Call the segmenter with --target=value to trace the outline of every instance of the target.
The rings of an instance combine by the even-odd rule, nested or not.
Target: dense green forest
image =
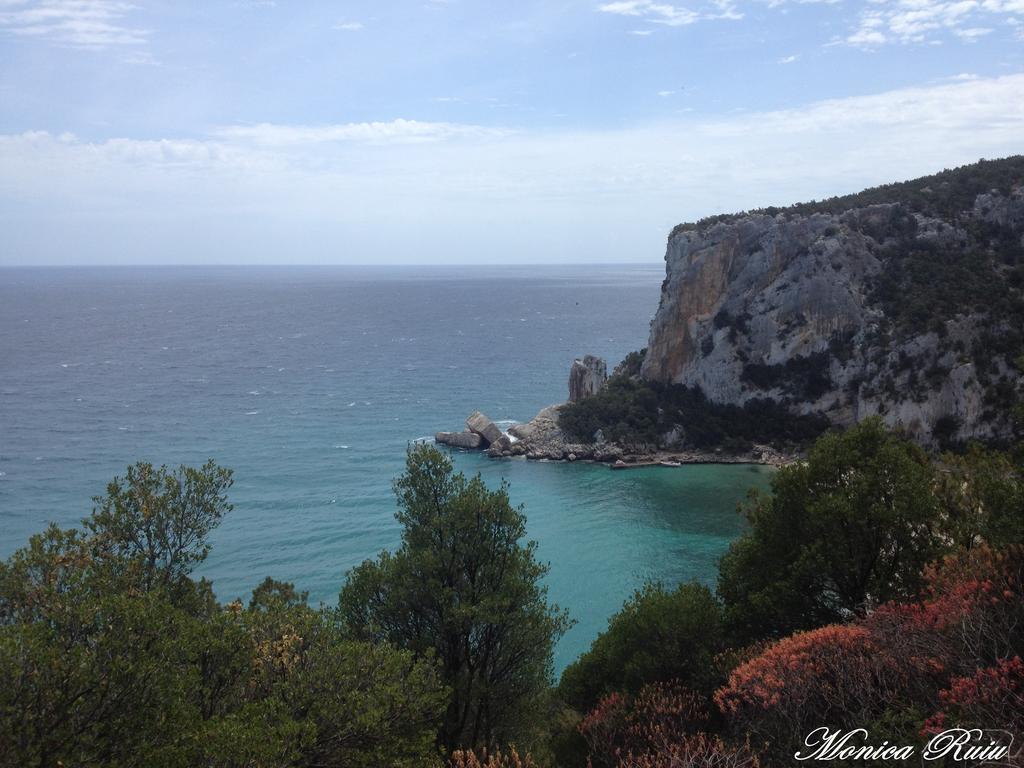
[[[572,438],[588,444],[599,429],[605,438],[630,449],[652,450],[661,445],[665,434],[679,427],[682,447],[703,449],[720,448],[733,453],[746,453],[756,443],[787,447],[804,447],[830,427],[829,422],[824,416],[792,414],[787,403],[764,399],[755,399],[741,405],[715,403],[710,401],[699,388],[676,384],[666,385],[641,379],[634,371],[638,372],[645,350],[630,355],[609,379],[604,388],[595,394],[563,406],[559,414],[559,425]]]
[[[930,455],[876,419],[818,438],[805,461],[778,470],[768,493],[752,495],[742,509],[749,527],[722,558],[719,584],[649,585],[634,595],[584,654],[554,681],[551,650],[571,619],[548,601],[523,512],[511,506],[507,487],[492,489],[455,471],[449,457],[429,445],[410,447],[405,473],[395,482],[402,545],[351,571],[335,606],[312,607],[293,585],[265,579],[247,602],[218,603],[208,582],[191,574],[209,552],[208,534],[230,510],[231,473],[214,465],[174,470],[140,463],[112,482],[79,529],[47,528],[0,567],[0,766],[451,766],[455,768],[753,766],[788,765],[803,736],[821,725],[869,729],[872,743],[920,745],[947,727],[1002,729],[1020,735],[1024,721],[1024,449],[1000,452],[975,446],[959,454]]]

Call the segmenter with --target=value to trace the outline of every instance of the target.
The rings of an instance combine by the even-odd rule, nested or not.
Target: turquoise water
[[[591,352],[615,361],[644,344],[663,275],[662,265],[637,266],[493,268],[200,268],[0,270],[0,556],[8,555],[51,520],[70,526],[84,516],[111,476],[139,458],[159,463],[197,463],[211,457],[235,470],[234,510],[213,536],[213,552],[202,570],[223,600],[243,596],[266,575],[293,581],[316,601],[334,602],[347,569],[399,541],[390,482],[402,469],[405,445],[441,429],[459,429],[466,414],[478,407],[497,420],[527,420],[545,405],[563,400],[572,357]],[[748,487],[766,485],[767,469],[741,466],[658,468],[613,472],[601,466],[489,460],[479,454],[455,453],[457,466],[494,484],[508,478],[514,503],[525,505],[529,533],[550,565],[549,594],[579,622],[556,649],[559,669],[585,649],[626,597],[647,579],[714,581],[716,559],[743,527],[734,509]]]

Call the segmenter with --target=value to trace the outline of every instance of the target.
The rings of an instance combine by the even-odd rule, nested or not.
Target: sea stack
[[[575,402],[599,392],[605,385],[608,378],[606,361],[602,358],[592,355],[587,355],[580,359],[575,359],[571,367],[569,377],[569,402]]]

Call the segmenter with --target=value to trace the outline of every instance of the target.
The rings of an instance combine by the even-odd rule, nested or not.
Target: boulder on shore
[[[479,411],[475,411],[466,419],[466,425],[469,430],[482,438],[486,447],[498,440],[503,436],[502,431],[485,415]]]
[[[444,444],[459,448],[468,449],[480,449],[483,444],[483,439],[478,433],[467,430],[462,432],[438,432],[435,436],[435,442]]]

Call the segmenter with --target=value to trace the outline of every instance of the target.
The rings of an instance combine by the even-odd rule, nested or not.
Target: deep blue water
[[[295,582],[316,601],[334,602],[347,569],[399,541],[390,482],[402,469],[406,444],[442,429],[460,429],[465,416],[477,407],[497,420],[526,420],[546,405],[564,400],[572,357],[594,352],[614,362],[646,343],[648,324],[656,306],[664,267],[648,266],[461,268],[186,268],[0,269],[0,556],[7,556],[50,521],[71,525],[90,512],[92,498],[129,463],[142,459],[162,464],[199,463],[210,457],[235,470],[234,510],[213,536],[213,552],[202,570],[223,600],[243,596],[266,575]],[[550,597],[569,609],[578,623],[557,648],[559,669],[586,648],[624,599],[647,579],[714,581],[716,559],[743,527],[734,507],[749,486],[766,484],[767,471],[758,467],[710,466],[612,472],[601,466],[490,460],[477,454],[457,453],[457,466],[494,484],[507,477],[514,503],[525,505],[529,533],[550,565]]]

